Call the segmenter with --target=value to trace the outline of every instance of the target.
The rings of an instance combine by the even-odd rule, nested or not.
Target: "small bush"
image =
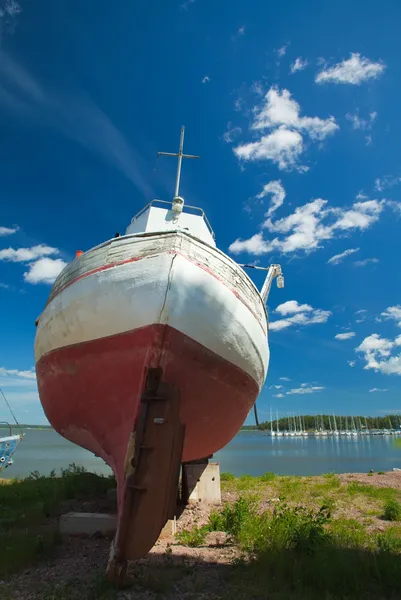
[[[395,500],[387,500],[385,504],[384,508],[383,519],[390,521],[401,521],[401,503]]]
[[[256,503],[254,499],[241,497],[233,504],[226,504],[221,512],[213,511],[209,518],[209,526],[211,531],[223,531],[230,535],[235,539],[238,539],[241,530],[245,525],[250,517],[256,514]]]
[[[399,530],[395,528],[390,528],[385,532],[377,535],[377,546],[380,551],[387,553],[399,553],[401,550],[401,539]]]
[[[264,482],[268,482],[272,481],[277,477],[275,473],[271,472],[266,472],[258,478],[260,481]]]
[[[203,545],[205,541],[206,536],[210,529],[208,525],[205,525],[201,527],[195,527],[190,530],[184,530],[178,533],[176,537],[177,540],[180,544],[192,547],[198,547]]]
[[[364,547],[368,541],[368,536],[362,524],[354,519],[344,519],[336,519],[331,523],[330,530],[330,538],[332,542],[336,547],[347,548],[353,548]]]
[[[235,476],[232,473],[228,472],[222,472],[220,476],[220,480],[223,482],[227,481],[231,481],[235,480]]]

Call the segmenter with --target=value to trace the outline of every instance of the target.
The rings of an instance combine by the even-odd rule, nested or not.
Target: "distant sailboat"
[[[5,425],[8,430],[8,435],[0,437],[0,471],[1,471],[11,466],[14,462],[12,457],[24,436],[24,433],[13,434],[11,425],[5,421],[1,421],[0,426]],[[7,400],[2,389],[0,387],[0,392],[6,405],[15,421],[17,426],[20,426]]]

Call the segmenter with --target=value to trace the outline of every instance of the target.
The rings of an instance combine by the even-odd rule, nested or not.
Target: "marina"
[[[286,437],[350,437],[373,436],[392,436],[401,435],[401,417],[398,416],[386,417],[387,427],[379,427],[377,421],[369,426],[368,417],[356,417],[352,416],[338,417],[334,415],[327,415],[303,416],[289,415],[285,418],[278,419],[278,413],[276,410],[276,420],[273,422],[272,413],[270,409],[270,421],[260,424],[259,428],[264,430],[262,434],[273,438]]]

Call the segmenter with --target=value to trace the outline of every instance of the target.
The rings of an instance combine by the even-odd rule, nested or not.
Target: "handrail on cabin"
[[[207,226],[209,231],[215,240],[215,235],[213,230],[205,213],[202,208],[184,204],[183,209],[183,213],[187,209],[191,209],[199,212],[205,222]],[[156,203],[165,204],[172,206],[172,202],[156,199],[154,199],[148,204],[139,211],[131,220],[132,225],[145,211]]]

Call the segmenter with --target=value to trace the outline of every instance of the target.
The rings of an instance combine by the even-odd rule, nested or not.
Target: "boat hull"
[[[183,456],[183,461],[189,461],[209,456],[227,444],[241,427],[259,392],[258,386],[249,375],[184,334],[166,325],[155,324],[132,331],[59,349],[44,356],[37,363],[39,394],[47,417],[57,431],[66,438],[102,457],[116,473],[122,476],[128,441],[135,428],[146,369],[152,367],[162,367],[163,380],[179,389],[181,398],[180,419],[186,428]]]
[[[258,291],[242,269],[220,251],[182,232],[117,238],[85,253],[68,266],[55,282],[48,303],[39,319],[35,344],[35,355],[39,395],[47,417],[55,429],[66,438],[100,456],[112,467],[117,479],[120,516],[127,501],[127,483],[132,465],[133,447],[148,369],[160,369],[163,385],[178,391],[179,399],[179,422],[177,428],[185,432],[180,459],[184,462],[205,458],[225,446],[239,430],[254,402],[266,377],[269,359],[266,310]]]

